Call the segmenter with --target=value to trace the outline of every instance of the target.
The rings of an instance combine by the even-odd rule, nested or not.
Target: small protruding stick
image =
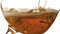
[[[38,10],[40,6],[40,0],[38,2]]]
[[[40,13],[45,13],[46,12],[45,8],[46,6],[47,0],[45,0],[44,6],[42,7],[40,7],[40,0],[39,0],[38,4],[38,8]]]
[[[47,0],[45,0],[44,7],[45,9],[47,1]]]

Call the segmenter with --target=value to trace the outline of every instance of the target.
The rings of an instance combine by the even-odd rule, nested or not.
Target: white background
[[[25,0],[25,1],[22,0],[22,1],[20,0],[20,1],[19,0],[8,0],[8,1],[4,0],[3,6],[5,8],[5,7],[8,7],[11,8],[12,6],[13,8],[17,8],[20,7],[20,8],[26,8],[26,7],[31,9],[31,8],[34,8],[38,6],[38,0],[34,0],[32,1],[32,0]],[[60,34],[60,11],[56,19],[55,19],[54,23],[52,25],[49,29],[49,30],[46,31],[44,34]],[[4,18],[2,14],[2,12],[0,8],[0,34],[5,34],[7,30],[8,27],[7,21]],[[54,9],[60,9],[60,0],[47,0],[46,8],[54,8]],[[44,7],[45,0],[41,0],[41,2],[40,2],[40,6]],[[19,5],[19,3],[21,4]],[[0,1],[1,2],[1,0]],[[27,1],[29,1],[27,2]],[[11,1],[11,2],[10,2]],[[18,1],[19,1],[19,2]],[[23,1],[23,2],[22,1]],[[31,3],[30,3],[31,2]]]
[[[10,7],[17,8],[28,8],[32,9],[33,8],[38,7],[38,2],[39,0],[3,0],[3,4],[2,4],[5,9],[7,7],[12,8]],[[60,4],[60,0],[47,0],[46,5],[46,8],[50,8],[59,9],[60,7],[59,8]],[[46,0],[40,0],[40,7],[41,5],[43,8]]]

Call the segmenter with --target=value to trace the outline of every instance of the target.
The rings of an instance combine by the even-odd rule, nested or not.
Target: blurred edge
[[[0,1],[0,34],[6,34],[6,33],[8,29],[8,24],[4,17],[2,13],[1,6],[1,0]]]

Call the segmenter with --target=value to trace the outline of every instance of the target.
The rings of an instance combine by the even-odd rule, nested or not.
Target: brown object
[[[13,26],[17,32],[21,32],[27,34],[35,34],[39,33],[37,34],[43,33],[48,29],[54,20],[56,16],[56,13],[45,13],[47,14],[43,14],[40,16],[25,16],[21,17],[19,16],[9,16],[5,17],[11,26]]]
[[[47,10],[42,8],[40,11],[42,11],[38,13],[34,13],[32,12],[31,14],[31,10],[29,14],[29,12],[27,13],[17,13],[19,12],[15,13],[11,13],[11,15],[6,15],[4,14],[6,19],[10,25],[12,29],[13,28],[16,32],[20,32],[24,34],[42,34],[47,30],[48,30],[51,25],[55,19],[57,15],[57,12],[52,11],[54,12],[45,12],[43,11],[45,11]],[[43,14],[42,12],[44,12]],[[10,11],[9,10],[9,12],[10,12]]]

